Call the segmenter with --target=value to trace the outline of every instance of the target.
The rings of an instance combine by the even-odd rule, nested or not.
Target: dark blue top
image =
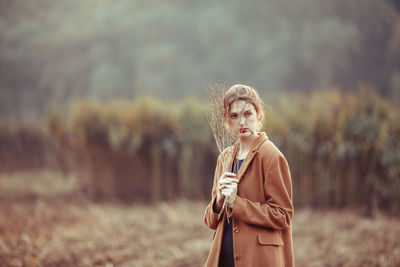
[[[234,263],[233,244],[232,221],[233,220],[226,221],[228,220],[225,220],[225,224],[222,242],[221,247],[221,251],[219,261],[219,267],[234,267]],[[232,172],[236,174],[237,174],[243,162],[243,160],[239,160],[236,169],[236,163],[232,168]]]

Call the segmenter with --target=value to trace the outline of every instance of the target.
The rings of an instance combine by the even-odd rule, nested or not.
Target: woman
[[[244,85],[234,85],[224,94],[224,114],[228,129],[237,139],[234,145],[224,150],[218,158],[214,178],[211,200],[205,211],[204,220],[209,228],[216,230],[206,266],[234,266],[238,267],[277,266],[294,266],[291,224],[294,210],[292,200],[292,185],[288,164],[284,156],[268,138],[264,132],[258,132],[261,128],[264,115],[262,108],[262,103],[257,92],[251,87]],[[229,166],[229,171],[223,170],[223,166]],[[228,209],[223,208],[224,202]],[[225,211],[229,214],[224,215]]]

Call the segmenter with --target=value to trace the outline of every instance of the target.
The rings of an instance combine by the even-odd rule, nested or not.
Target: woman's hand
[[[229,208],[233,208],[233,204],[236,197],[237,189],[237,183],[240,181],[236,178],[236,174],[229,172],[225,172],[220,178],[218,182],[217,189],[216,209],[219,211],[222,208],[223,202],[226,198],[226,204],[227,204]]]

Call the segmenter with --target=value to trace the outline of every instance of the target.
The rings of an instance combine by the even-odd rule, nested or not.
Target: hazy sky
[[[359,82],[368,82],[384,93],[400,87],[400,72],[395,56],[400,57],[396,44],[400,43],[399,16],[390,1],[365,0],[361,2],[354,0],[319,1],[315,0],[283,1],[204,1],[198,2],[153,0],[149,1],[128,0],[112,1],[54,1],[48,0],[16,1],[7,0],[0,3],[0,96],[1,102],[0,114],[9,115],[15,110],[40,110],[50,101],[58,103],[82,97],[101,99],[132,97],[141,92],[151,93],[159,97],[174,98],[190,94],[205,96],[205,85],[211,82],[244,83],[254,86],[262,93],[284,89],[309,90],[334,86],[338,86],[346,90],[353,90]]]

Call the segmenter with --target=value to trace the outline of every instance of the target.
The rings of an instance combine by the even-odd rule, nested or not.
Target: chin
[[[247,131],[243,133],[239,133],[239,136],[242,137],[250,136],[253,134],[249,131]]]
[[[247,131],[243,133],[239,133],[239,137],[250,137],[254,135],[257,135],[257,131],[254,131],[254,133],[251,131],[247,130]]]

